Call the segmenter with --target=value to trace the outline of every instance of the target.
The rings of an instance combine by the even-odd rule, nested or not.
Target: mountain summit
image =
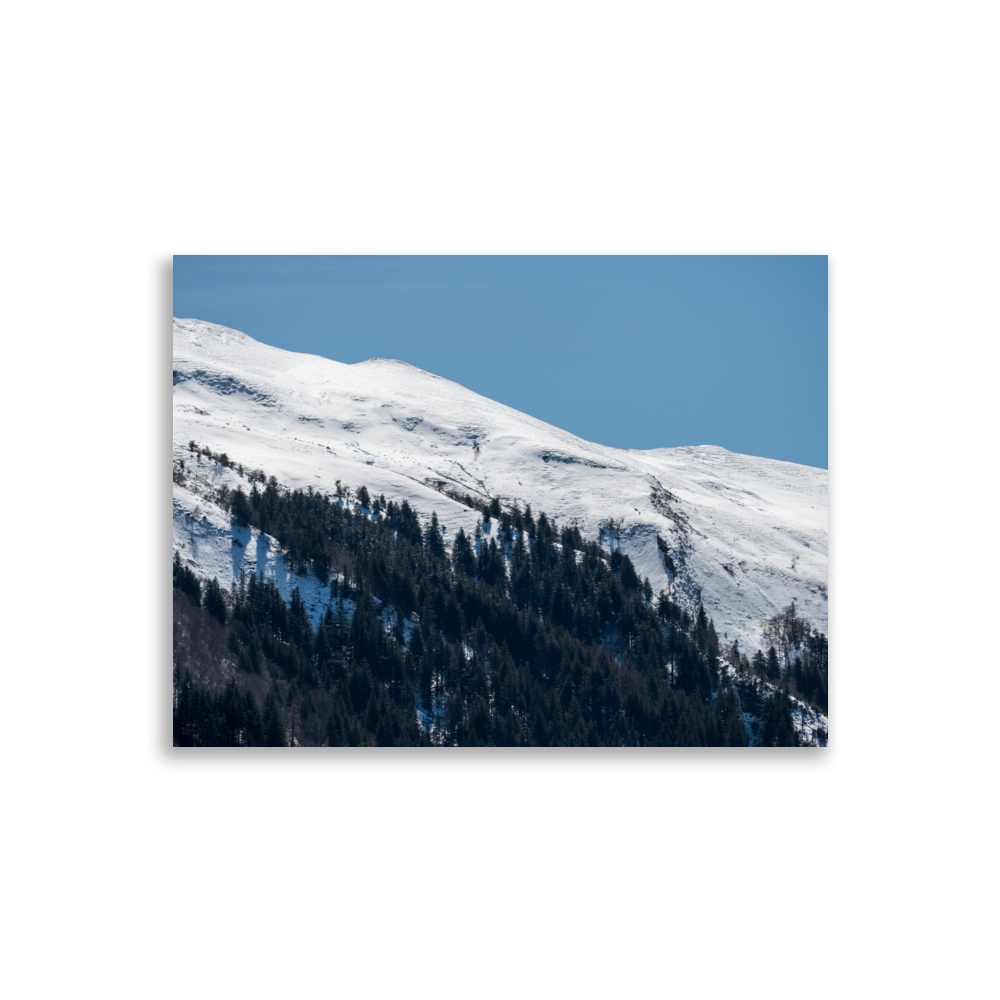
[[[263,470],[285,487],[334,493],[338,482],[408,504],[426,520],[435,511],[449,546],[461,527],[472,537],[479,515],[474,506],[498,500],[502,509],[543,509],[563,527],[577,526],[584,537],[628,555],[640,577],[693,614],[701,600],[719,635],[746,647],[765,646],[760,627],[794,600],[798,613],[823,632],[827,631],[827,470],[737,454],[712,446],[626,450],[594,444],[407,363],[378,357],[352,365],[266,346],[237,331],[192,319],[174,320],[174,463],[201,464],[187,449],[191,439],[228,459],[230,466],[205,462],[202,481],[234,490],[244,481],[231,466]],[[243,567],[272,575],[283,591],[298,583],[316,615],[329,598],[285,567],[271,540],[238,530],[195,482],[174,476],[174,545],[199,577],[217,577],[225,588]]]

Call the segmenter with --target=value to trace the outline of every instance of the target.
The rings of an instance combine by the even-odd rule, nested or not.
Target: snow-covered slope
[[[680,605],[694,609],[700,594],[720,636],[757,648],[762,621],[795,599],[800,614],[827,632],[827,470],[735,454],[715,446],[624,450],[594,444],[406,363],[378,358],[352,365],[266,346],[237,331],[195,320],[174,320],[174,458],[190,460],[186,445],[192,439],[250,468],[260,468],[286,486],[333,492],[336,480],[398,501],[404,498],[423,516],[436,510],[449,540],[461,526],[471,533],[478,514],[441,493],[447,488],[547,511],[562,526],[577,524],[585,536],[622,547],[656,592],[667,590]],[[174,538],[198,573],[227,584],[243,565],[288,575],[267,540],[246,529],[235,540],[227,516],[187,488],[175,485]],[[234,487],[241,482],[234,472],[206,463],[205,474]],[[310,600],[323,601],[318,589]]]

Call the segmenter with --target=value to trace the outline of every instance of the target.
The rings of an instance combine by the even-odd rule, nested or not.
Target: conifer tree
[[[456,536],[452,554],[452,562],[457,573],[467,576],[474,576],[476,566],[475,555],[466,535],[461,527]]]
[[[284,724],[275,696],[273,688],[268,691],[264,707],[263,720],[264,745],[270,747],[284,747],[288,745]]]
[[[326,724],[325,735],[327,746],[343,746],[346,738],[346,728],[342,706],[342,702],[338,700],[334,705]]]
[[[742,713],[761,717],[762,743],[794,745],[794,721],[785,692],[759,703],[759,677],[780,677],[781,649],[755,654],[753,666],[735,645],[726,657],[740,672],[734,690],[718,668],[719,639],[703,605],[694,620],[661,593],[653,609],[651,589],[621,550],[604,554],[574,526],[561,530],[540,511],[537,522],[515,505],[512,518],[493,497],[487,523],[496,517],[506,529],[500,539],[477,540],[478,557],[464,530],[457,531],[449,560],[436,512],[425,526],[406,502],[376,500],[381,517],[373,519],[314,490],[286,490],[260,471],[250,474],[249,519],[259,528],[268,525],[292,562],[319,573],[328,552],[343,575],[330,584],[331,607],[315,629],[298,591],[286,603],[272,580],[254,575],[233,583],[233,620],[241,622],[222,636],[242,669],[261,671],[290,682],[286,718],[300,742],[430,745],[430,723],[440,715],[434,741],[459,744],[747,745]],[[289,743],[277,688],[272,684],[255,738],[251,694],[238,704],[232,688],[217,695],[193,684],[178,684],[176,700],[179,743]],[[808,630],[787,681],[801,698],[826,704],[826,637]],[[174,572],[178,594],[198,588],[197,601],[225,622],[225,602],[217,580],[203,586],[176,556]],[[420,608],[420,623],[404,646],[404,619]],[[459,644],[471,624],[469,661]],[[186,613],[189,621],[207,623],[207,616]],[[318,706],[326,715],[321,724],[311,709]],[[298,719],[311,720],[300,733]]]
[[[181,564],[179,554],[175,550],[173,561],[173,586],[187,595],[192,604],[196,607],[201,607],[201,587],[199,581],[191,570]]]
[[[767,654],[766,669],[766,676],[771,680],[777,680],[780,676],[780,667],[776,651],[773,645],[770,646]]]
[[[251,693],[247,691],[244,696],[244,717],[246,721],[246,746],[260,746],[265,745],[264,725],[256,701]]]
[[[708,629],[708,618],[703,604],[700,599],[694,625],[696,633],[707,637]]]
[[[243,491],[242,487],[238,487],[236,491],[232,495],[230,510],[231,517],[236,524],[242,527],[249,526],[252,516],[252,509],[249,501]],[[256,493],[256,486],[254,490]]]
[[[428,556],[433,559],[442,558],[445,554],[445,548],[443,539],[436,512],[432,512],[431,520],[426,529],[424,539],[425,548]]]
[[[223,625],[226,623],[226,607],[219,583],[217,578],[213,578],[206,586],[204,601],[204,606],[206,611]]]
[[[621,561],[621,579],[622,587],[629,592],[638,590],[640,586],[639,578],[629,557],[626,554]]]

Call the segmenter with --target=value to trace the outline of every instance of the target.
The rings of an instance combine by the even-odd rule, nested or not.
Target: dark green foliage
[[[809,656],[819,671],[825,675],[828,669],[828,643],[825,635],[817,630],[814,630],[807,639],[806,645]]]
[[[706,702],[710,697],[712,685],[711,674],[705,657],[700,655],[694,642],[685,640],[681,635],[675,639],[673,657],[677,687],[692,696],[696,696]]]
[[[777,680],[780,676],[780,668],[775,648],[771,646],[768,651],[765,670],[765,674],[769,680]]]
[[[288,745],[284,724],[273,689],[268,691],[263,712],[263,745],[270,747],[283,747]]]
[[[206,586],[204,598],[204,608],[210,615],[218,620],[221,624],[225,625],[226,621],[226,606],[217,577],[212,579]]]
[[[216,696],[195,686],[188,672],[174,668],[173,729],[175,746],[262,746],[264,732],[256,703],[251,694],[241,695],[235,682],[230,681],[222,693]]]
[[[289,745],[286,725],[295,725],[295,739],[335,746],[428,744],[530,746],[585,745],[747,746],[744,713],[760,718],[762,744],[795,745],[790,706],[785,694],[761,698],[772,654],[744,664],[735,687],[725,676],[715,628],[701,605],[693,617],[663,594],[656,599],[627,556],[603,551],[573,527],[560,530],[542,513],[503,511],[495,498],[490,511],[503,530],[473,542],[460,530],[448,554],[436,513],[424,527],[406,501],[379,500],[376,520],[318,492],[284,490],[261,473],[252,476],[248,523],[277,537],[295,566],[332,578],[330,593],[336,603],[314,625],[297,589],[286,603],[272,581],[250,576],[235,587],[229,647],[244,671],[269,676],[272,685],[255,725],[249,716],[241,722],[244,744]],[[798,691],[825,691],[825,636],[809,638],[815,648],[789,676]],[[183,717],[211,714],[188,690]],[[193,723],[184,722],[178,733],[186,739]],[[199,734],[223,730],[199,723]],[[185,573],[175,559],[175,581]]]
[[[632,563],[628,556],[624,556],[622,560],[621,581],[623,589],[629,592],[633,592],[639,589],[640,582]]]
[[[263,722],[255,700],[250,692],[246,692],[244,696],[244,715],[247,725],[247,746],[263,746],[265,736]]]
[[[702,603],[699,603],[695,619],[693,637],[700,645],[704,646],[707,642],[709,624],[706,612]]]
[[[727,682],[720,689],[713,705],[714,733],[719,739],[719,746],[748,746],[748,736],[743,722],[739,699],[731,684]]]
[[[181,564],[179,554],[175,550],[173,561],[173,587],[186,595],[195,607],[201,607],[201,586],[194,573],[188,568]]]
[[[457,574],[472,577],[476,572],[476,556],[463,529],[460,528],[453,547],[452,558],[453,565]]]
[[[445,547],[436,512],[432,512],[432,518],[426,529],[424,541],[427,554],[430,558],[435,560],[443,558],[445,554]]]
[[[241,487],[239,487],[232,495],[230,510],[231,517],[237,525],[244,527],[249,525],[252,514],[251,506]]]
[[[760,746],[798,746],[798,741],[794,726],[790,702],[785,692],[777,692],[764,701],[761,715]]]
[[[790,672],[796,690],[803,699],[817,706],[822,712],[826,713],[828,706],[827,677],[825,671],[821,668],[820,663],[825,664],[825,658],[809,657],[804,665],[802,659],[797,657]],[[825,655],[825,637],[822,637],[824,644]]]

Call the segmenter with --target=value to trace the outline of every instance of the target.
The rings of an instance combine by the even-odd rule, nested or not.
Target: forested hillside
[[[512,517],[514,505],[543,510],[563,528],[578,527],[583,537],[628,555],[637,574],[694,618],[701,603],[724,641],[757,649],[764,620],[790,605],[822,631],[827,630],[827,471],[707,446],[636,450],[612,448],[585,440],[440,377],[398,361],[375,359],[351,365],[275,349],[234,330],[195,320],[174,321],[173,462],[186,464],[174,486],[174,537],[202,580],[216,576],[225,588],[241,569],[272,577],[287,602],[293,582],[270,542],[259,548],[252,528],[241,529],[239,546],[230,549],[231,521],[216,504],[203,505],[207,490],[242,488],[249,502],[250,484],[231,463],[206,462],[205,449],[254,469],[265,468],[286,488],[334,494],[336,479],[366,486],[370,494],[407,502],[425,527],[436,510],[449,551],[460,527],[472,538],[478,514],[495,499]],[[311,612],[329,599],[312,574],[301,581],[302,598]],[[202,444],[201,454],[188,450],[191,438]],[[273,519],[268,501],[259,516]]]
[[[252,526],[278,540],[290,566],[329,585],[332,605],[314,622],[297,589],[287,602],[271,580],[244,574],[239,581],[202,581],[174,555],[174,743],[179,746],[392,745],[505,746],[784,746],[825,744],[828,670],[825,638],[790,608],[768,623],[774,645],[749,657],[734,644],[725,649],[703,607],[691,616],[639,578],[628,556],[585,540],[578,529],[559,526],[543,512],[476,503],[483,519],[470,538],[460,529],[448,550],[435,514],[424,525],[408,504],[338,484],[336,496],[285,488],[262,472],[247,472],[247,489],[222,490],[212,499],[240,526]]]

